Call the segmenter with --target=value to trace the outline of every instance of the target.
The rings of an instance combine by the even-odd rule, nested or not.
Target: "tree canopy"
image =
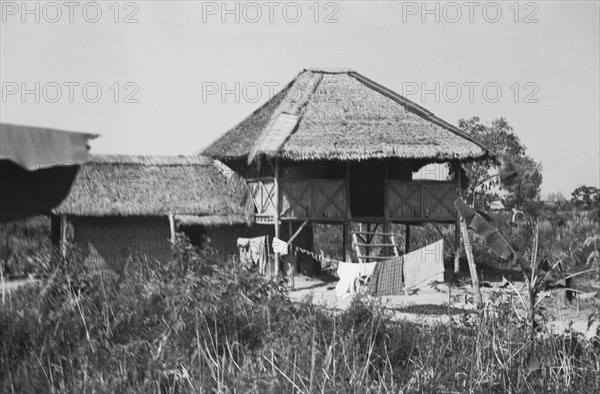
[[[571,194],[571,201],[575,207],[580,208],[586,210],[590,210],[597,209],[600,204],[600,189],[594,186],[590,186],[582,185],[575,189]]]
[[[477,116],[472,118],[459,120],[458,125],[461,130],[487,147],[491,153],[491,157],[484,161],[470,164],[465,167],[465,174],[468,180],[466,187],[469,201],[479,209],[487,209],[492,201],[502,199],[505,206],[526,209],[539,203],[540,197],[540,187],[542,180],[542,165],[527,154],[526,148],[507,121],[503,118],[495,119],[489,124],[483,124]],[[502,198],[500,191],[504,191]]]

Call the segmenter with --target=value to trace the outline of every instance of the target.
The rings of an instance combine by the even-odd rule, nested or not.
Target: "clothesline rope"
[[[272,245],[273,250],[283,255],[287,254],[293,250],[299,252],[309,255],[313,258],[320,263],[328,262],[321,256],[313,252],[282,240],[278,238],[274,237]]]

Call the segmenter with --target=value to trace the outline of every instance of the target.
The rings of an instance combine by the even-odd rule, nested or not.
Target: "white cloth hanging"
[[[290,244],[278,238],[274,237],[272,243],[272,248],[274,253],[278,253],[283,256],[283,255],[287,255],[289,251]]]
[[[422,248],[406,254],[403,256],[404,260],[404,282],[407,289],[412,289],[425,287],[433,281],[444,282],[444,266],[443,255],[444,241],[440,240]]]
[[[371,278],[377,264],[376,262],[372,263],[363,263],[363,264],[344,262],[339,262],[337,272],[339,278],[340,278],[336,286],[336,293],[337,297],[342,297],[356,293],[358,280],[362,277]]]

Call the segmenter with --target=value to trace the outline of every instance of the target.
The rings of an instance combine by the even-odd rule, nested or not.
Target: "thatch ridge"
[[[242,179],[223,165],[211,158],[203,156],[148,156],[114,155],[92,155],[91,161],[82,166],[67,197],[53,212],[59,214],[87,217],[130,216],[166,216],[170,214],[200,217],[196,221],[209,224],[234,223],[250,223],[253,207]]]
[[[353,69],[349,68],[329,68],[315,67],[311,67],[303,70],[303,72],[305,71],[309,71],[314,73],[329,74],[343,74],[348,73],[355,72]]]
[[[303,110],[310,101],[323,78],[321,73],[314,73],[310,71],[301,73],[296,79],[293,86],[297,86],[298,92],[290,88],[287,90],[285,99],[271,116],[271,120],[259,137],[249,154],[248,161],[252,162],[258,154],[275,155],[289,138],[292,133],[296,130],[301,118]],[[281,127],[281,120],[284,119],[285,126]]]
[[[188,215],[175,215],[174,218],[175,222],[181,225],[188,226],[229,226],[238,224],[245,223],[245,218],[238,215],[212,215],[208,216]]]
[[[286,85],[274,96],[254,111],[247,117],[213,142],[199,154],[221,159],[229,159],[245,157],[249,154],[254,142],[258,140],[265,127],[269,124],[273,114],[285,98],[290,88],[296,80],[296,78]]]
[[[205,156],[190,156],[180,155],[176,156],[160,155],[153,156],[147,155],[136,155],[114,154],[93,154],[91,157],[91,161],[97,164],[132,164],[151,165],[170,166],[193,165],[212,165],[214,161],[212,158]]]
[[[251,115],[204,150],[203,154],[222,159],[246,159],[251,162],[262,157],[279,157],[292,160],[363,160],[377,158],[392,158],[415,159],[437,162],[452,160],[467,161],[482,159],[488,155],[488,149],[449,123],[437,117],[431,112],[400,95],[352,70],[330,70],[313,68],[304,70],[280,92]],[[296,125],[289,124],[291,117],[279,121],[286,113],[299,116]],[[300,91],[305,100],[290,99],[294,90]],[[318,76],[318,83],[306,86],[306,80],[314,77]],[[271,135],[275,140],[265,142]]]

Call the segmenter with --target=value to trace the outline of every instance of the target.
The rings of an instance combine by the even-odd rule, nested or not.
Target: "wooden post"
[[[461,241],[460,232],[461,234],[460,223],[458,219],[455,223],[454,227],[455,231],[454,238],[454,246],[455,250],[454,251],[454,273],[458,273],[460,270],[460,257],[461,251],[460,247],[461,245]]]
[[[351,197],[350,182],[350,163],[346,161],[346,175],[345,179],[346,187],[346,220],[344,224],[344,242],[345,250],[344,249],[345,256],[345,262],[352,262],[351,254],[352,246],[351,236],[352,226],[351,217],[352,219],[351,210],[351,202],[350,195]]]
[[[308,224],[308,219],[302,223],[293,235],[289,238],[288,243],[292,243],[295,239]],[[292,227],[291,222],[290,220],[289,225],[290,234],[292,234]]]
[[[367,234],[365,234],[365,239],[367,244],[373,243],[372,242],[373,235],[368,234],[371,232],[371,227],[370,223],[366,223],[366,230]],[[365,256],[368,257],[370,256],[370,247],[366,247],[365,250]],[[364,231],[364,230],[361,222],[360,231]]]
[[[298,261],[295,259],[293,260],[288,260],[292,262],[293,263],[288,264],[288,269],[292,272],[288,272],[288,274],[291,274],[292,284],[292,289],[295,289],[295,275]],[[297,232],[293,235],[292,234],[293,229],[292,222],[288,220],[288,231],[290,235],[290,237],[288,243],[291,243],[295,237],[299,234],[302,228],[302,226],[299,228]],[[293,250],[288,250],[288,257],[291,258],[294,252]],[[288,248],[291,249],[291,245],[289,245]]]
[[[480,309],[483,305],[482,297],[477,274],[476,267],[474,260],[470,239],[467,226],[465,221],[462,218],[460,221],[460,226],[461,230],[469,267],[470,273],[472,280],[473,289],[475,294],[475,301],[478,309]]]
[[[172,212],[170,212],[168,217],[169,217],[170,236],[171,243],[173,243],[175,240],[175,227],[174,216]]]
[[[346,259],[347,241],[346,233],[347,231],[347,226],[348,226],[346,221],[344,221],[342,225],[342,256],[341,260],[343,261]]]
[[[274,184],[275,210],[275,237],[281,239],[280,233],[281,229],[280,210],[280,202],[279,185],[280,167],[279,158],[275,158]],[[276,280],[279,276],[279,260],[280,256],[278,252],[274,252],[274,265],[273,274]]]
[[[61,233],[60,240],[60,244],[61,254],[63,258],[66,258],[67,250],[67,244],[66,246],[67,238],[67,229],[68,223],[66,215],[62,215],[60,218],[61,222],[60,223],[60,229]]]
[[[5,300],[6,286],[3,273],[3,266],[0,265],[0,284],[2,287],[2,305],[5,305]]]
[[[405,253],[409,253],[410,251],[410,225],[406,224],[405,227],[406,231],[405,232]]]
[[[454,272],[458,273],[460,269],[460,246],[461,242],[460,237],[461,228],[460,221],[460,216],[457,211],[457,218],[455,224],[455,236],[454,267]],[[458,197],[462,199],[462,189],[461,170],[460,162],[456,161],[454,165],[455,170],[457,178],[457,187]]]
[[[287,243],[291,244],[302,231],[307,225],[309,223],[307,218],[300,226],[293,235],[292,232],[293,230],[291,221],[288,222],[289,228],[288,226],[290,237]],[[295,274],[298,270],[298,259],[290,260],[292,259],[287,259],[287,261],[293,261],[293,264],[290,264],[291,275],[292,277],[292,289],[296,288],[295,287]],[[293,250],[289,250],[289,258],[293,254]],[[289,246],[291,249],[291,245]]]
[[[383,201],[384,207],[384,216],[383,233],[390,233],[389,217],[388,206],[388,192],[389,164],[389,160],[384,158],[384,203]],[[387,249],[383,251],[385,256],[391,256],[389,248],[385,248]]]

